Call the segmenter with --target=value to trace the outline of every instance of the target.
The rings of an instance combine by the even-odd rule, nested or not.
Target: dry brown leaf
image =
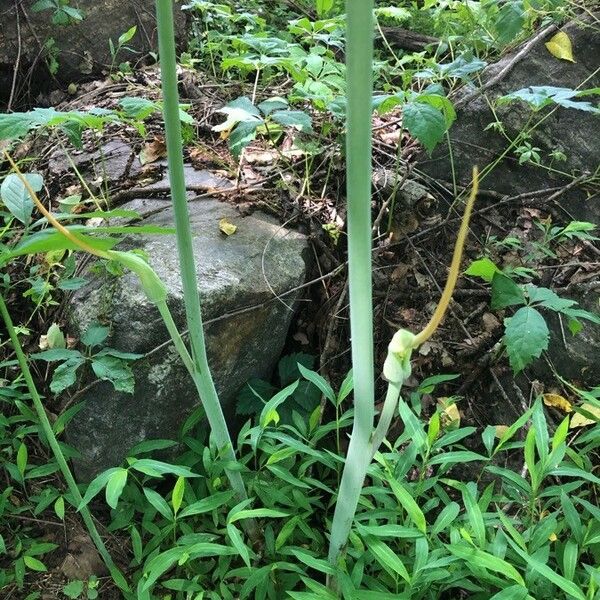
[[[139,158],[141,164],[144,165],[155,162],[160,159],[165,157],[167,153],[166,145],[164,139],[156,136],[153,141],[145,144],[140,153]]]

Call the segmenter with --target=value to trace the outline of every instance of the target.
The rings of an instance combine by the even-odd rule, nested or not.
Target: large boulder
[[[594,173],[600,164],[600,136],[594,134],[600,127],[600,115],[551,104],[534,115],[533,123],[540,121],[527,142],[538,149],[543,167],[530,163],[519,165],[518,157],[512,150],[504,155],[509,143],[507,137],[514,140],[532,118],[532,109],[519,102],[500,105],[495,102],[499,97],[532,86],[548,86],[581,90],[600,87],[600,31],[583,20],[565,25],[562,29],[571,41],[575,62],[558,59],[547,49],[546,44],[557,31],[553,30],[516,49],[485,69],[481,76],[483,93],[467,85],[454,100],[459,108],[457,119],[449,132],[452,149],[452,156],[446,144],[441,144],[431,157],[422,156],[418,167],[435,179],[450,181],[453,167],[459,181],[466,184],[470,181],[472,167],[477,164],[481,170],[498,161],[481,183],[483,188],[511,196],[565,185],[583,173]],[[600,222],[600,197],[590,194],[586,186],[574,186],[563,194],[560,201],[576,219]],[[506,135],[489,125],[501,121]],[[597,95],[579,99],[597,104]],[[563,153],[566,160],[560,161],[556,151]]]
[[[31,11],[36,0],[27,0],[16,2],[9,0],[0,11],[0,102],[6,101],[10,97],[14,68],[18,69],[16,96],[28,86],[43,89],[58,84],[66,84],[94,78],[125,61],[137,62],[158,49],[155,18],[155,0],[99,0],[93,1],[71,0],[67,7],[82,16],[81,20],[71,17],[66,24],[53,23],[56,13],[56,9],[48,9],[37,12]],[[135,25],[137,29],[135,36],[125,45],[132,50],[123,49],[113,61],[108,40],[116,46],[118,37]],[[184,40],[186,19],[178,4],[174,4],[177,39]],[[53,76],[47,71],[50,64]]]
[[[189,203],[199,290],[207,332],[208,356],[225,414],[231,420],[235,415],[234,401],[239,388],[251,377],[268,377],[281,353],[300,292],[285,293],[302,285],[306,274],[305,257],[307,242],[305,236],[280,226],[274,219],[258,212],[244,217],[231,205],[212,199],[193,199]],[[70,331],[81,334],[93,321],[111,325],[111,334],[105,345],[116,349],[146,355],[133,364],[135,390],[133,395],[115,391],[109,382],[97,382],[84,395],[85,407],[68,426],[67,439],[83,455],[76,463],[77,475],[87,480],[100,470],[119,464],[133,445],[145,439],[162,438],[176,439],[181,425],[198,403],[196,391],[169,339],[157,310],[146,298],[135,276],[131,272],[117,278],[88,269],[89,284],[73,294],[69,308]],[[182,332],[185,328],[184,308],[176,243],[173,235],[145,235],[125,240],[120,247],[141,249],[168,288],[168,304]],[[162,198],[132,200],[122,207],[147,215],[143,224],[173,227],[173,215],[170,204]],[[228,237],[220,231],[219,224],[223,218],[238,228]]]

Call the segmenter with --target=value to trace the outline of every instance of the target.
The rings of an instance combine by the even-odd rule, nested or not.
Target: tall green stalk
[[[347,23],[346,46],[347,70],[347,127],[346,140],[348,220],[349,289],[352,362],[354,377],[354,404],[355,412],[353,428],[333,518],[328,560],[335,566],[348,537],[368,466],[371,460],[371,436],[373,432],[374,403],[373,326],[371,260],[371,128],[372,106],[373,0],[346,0]]]
[[[41,399],[36,387],[25,355],[17,335],[9,312],[4,299],[0,293],[0,314],[4,322],[10,338],[22,373],[33,403],[40,425],[65,480],[70,493],[76,506],[81,504],[83,499],[73,475],[70,469],[50,423]],[[91,514],[87,506],[82,506],[79,510],[91,538],[117,586],[124,591],[130,591],[126,581],[121,573],[114,563],[111,556],[99,534]]]
[[[173,17],[173,0],[156,0],[157,19],[165,128],[169,176],[175,219],[177,244],[178,249],[187,323],[192,351],[192,356],[198,375],[193,379],[198,388],[212,433],[219,448],[229,461],[237,461],[225,419],[208,364],[202,318],[186,193],[182,148],[181,126],[179,114],[179,98],[177,85],[176,58]],[[227,474],[233,489],[242,500],[247,497],[243,480],[239,471],[228,470]]]

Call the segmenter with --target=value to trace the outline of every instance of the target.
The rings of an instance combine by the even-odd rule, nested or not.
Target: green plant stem
[[[373,46],[373,0],[346,0],[347,20],[346,52],[347,60],[347,168],[349,287],[352,358],[354,378],[354,397],[355,415],[353,428],[333,518],[329,551],[329,562],[336,567],[342,550],[348,539],[367,469],[371,459],[371,439],[374,417],[373,317],[372,304],[371,251],[371,171],[372,66]]]
[[[372,437],[371,458],[374,456],[384,439],[388,431],[396,411],[402,385],[403,382],[389,382],[385,400],[376,429]]]
[[[156,0],[157,17],[165,128],[169,176],[175,219],[177,241],[186,314],[193,359],[197,374],[194,380],[200,392],[202,402],[216,443],[229,461],[237,461],[225,419],[208,364],[201,311],[186,194],[183,160],[177,84],[176,61],[173,20],[173,0]],[[227,470],[227,475],[234,490],[240,499],[246,499],[247,495],[241,474],[235,470]]]
[[[0,294],[0,313],[7,329],[10,338],[22,373],[24,378],[43,432],[61,471],[73,500],[80,506],[83,499],[48,418],[40,396],[35,385],[27,360],[17,335],[4,298]],[[126,581],[114,562],[103,541],[99,534],[88,507],[84,506],[79,509],[89,534],[101,557],[118,587],[125,591],[129,591]]]

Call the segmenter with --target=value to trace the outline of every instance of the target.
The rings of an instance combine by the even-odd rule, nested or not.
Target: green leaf
[[[536,309],[529,307],[522,307],[511,317],[504,320],[505,330],[504,341],[511,366],[515,374],[520,372],[544,351],[548,348],[549,338],[549,330],[544,318]]]
[[[199,476],[186,467],[178,465],[174,465],[157,460],[143,458],[145,459],[129,459],[131,468],[147,475],[155,477],[159,477],[165,474],[194,478]]]
[[[86,361],[81,355],[80,357],[72,357],[57,367],[53,374],[50,386],[51,393],[59,394],[76,382],[76,373],[80,366]]]
[[[511,579],[521,586],[525,586],[525,582],[517,570],[510,564],[504,560],[480,549],[460,544],[450,544],[445,547],[453,554],[464,560],[468,567],[477,567],[493,571]]]
[[[251,563],[250,552],[248,547],[244,542],[240,531],[231,523],[227,525],[227,532],[230,539],[233,545],[240,555],[247,567],[251,569]]]
[[[242,121],[237,124],[231,132],[228,138],[230,149],[234,157],[239,158],[243,149],[247,147],[255,138],[257,128],[261,125],[261,121]]]
[[[476,541],[479,547],[480,548],[484,548],[486,543],[486,534],[485,525],[480,507],[469,488],[465,485],[462,485],[462,495],[467,517]]]
[[[107,483],[105,493],[106,501],[109,506],[114,509],[117,507],[118,501],[126,484],[128,476],[128,472],[127,469],[119,468],[111,475]]]
[[[410,576],[405,566],[397,554],[383,541],[374,537],[368,537],[366,543],[369,550],[384,569],[393,576],[396,575],[400,575],[406,582],[410,584]]]
[[[526,561],[530,568],[538,573],[552,583],[568,594],[579,600],[585,600],[585,596],[579,587],[574,583],[566,579],[555,572],[547,565],[534,558],[524,551],[519,548],[510,538],[506,538],[509,543],[517,554]]]
[[[562,298],[550,289],[542,287],[538,287],[532,284],[526,284],[525,290],[529,298],[530,303],[534,303],[539,304],[544,307],[558,312],[562,312],[578,303],[569,299]]]
[[[524,26],[525,22],[525,12],[522,1],[509,0],[501,7],[495,27],[498,37],[498,41],[503,44],[509,43],[520,33]]]
[[[495,274],[500,272],[500,271],[493,261],[486,257],[483,258],[475,261],[474,260],[464,274],[479,277],[488,283],[492,282]]]
[[[25,555],[23,556],[23,560],[26,566],[31,570],[38,572],[46,572],[47,570],[46,566],[39,560],[33,557]]]
[[[28,458],[28,452],[27,447],[25,443],[21,442],[21,443],[17,452],[17,456],[16,461],[17,467],[22,479],[26,469]]]
[[[92,360],[92,369],[97,377],[102,380],[111,382],[115,390],[133,394],[135,382],[132,370],[128,362],[116,357],[108,355],[98,356],[97,354]]]
[[[431,529],[431,533],[435,536],[445,530],[448,526],[454,522],[460,513],[460,508],[459,504],[455,502],[448,503],[438,516]]]
[[[81,250],[80,246],[67,238],[61,233],[52,229],[49,229],[27,236],[22,240],[10,251],[9,258],[30,254],[44,253],[53,251],[64,250]],[[110,249],[121,240],[114,238],[102,237],[98,238],[79,234],[73,234],[81,241],[95,249],[101,251],[105,251]]]
[[[172,511],[165,499],[159,494],[155,491],[149,488],[144,487],[143,490],[144,494],[151,505],[165,518],[169,521],[172,522],[174,518]]]
[[[265,518],[281,518],[290,516],[289,513],[271,509],[263,508],[254,509],[240,510],[229,517],[228,524],[231,524],[239,520]]]
[[[279,111],[272,113],[271,118],[273,121],[283,126],[290,127],[294,127],[300,131],[308,133],[312,132],[312,120],[309,114],[302,111],[284,110],[286,111]]]
[[[107,338],[110,332],[110,328],[96,323],[92,323],[87,328],[80,341],[86,346],[92,348],[102,344]]]
[[[101,473],[92,480],[88,486],[82,500],[77,509],[79,511],[91,501],[105,486],[114,473],[120,470],[119,466],[107,470]]]
[[[77,599],[83,594],[84,588],[84,582],[79,580],[75,580],[63,587],[62,593],[69,598],[73,600]]]
[[[447,129],[445,117],[441,111],[429,104],[418,102],[409,102],[403,106],[403,124],[412,136],[422,143],[426,150],[430,154],[438,143],[442,140]]]
[[[133,457],[150,452],[157,450],[161,450],[169,448],[178,444],[174,440],[159,439],[153,440],[146,440],[137,444],[128,452],[128,456]]]
[[[177,515],[182,503],[184,495],[185,489],[185,478],[180,476],[177,480],[174,486],[172,494],[171,503],[173,507],[174,514]]]
[[[293,394],[298,386],[299,381],[295,381],[279,392],[265,404],[261,412],[259,422],[261,428],[264,429],[273,421],[278,422],[279,418],[276,411],[277,407],[282,404],[285,400]]]
[[[513,305],[520,305],[525,304],[525,296],[522,288],[513,281],[513,279],[500,272],[493,274],[492,283],[492,290],[491,305],[492,309],[501,309]]]
[[[227,491],[225,492],[219,492],[197,501],[189,505],[178,514],[180,519],[190,516],[206,513],[216,509],[230,502],[235,495],[233,491]]]
[[[125,44],[131,40],[135,35],[137,30],[137,26],[135,25],[129,29],[118,37],[118,45],[121,46]]]
[[[21,222],[26,225],[31,221],[31,216],[34,206],[34,202],[20,177],[16,173],[11,173],[4,178],[0,190],[0,196],[4,204],[11,214]],[[34,192],[39,192],[43,187],[43,179],[41,175],[33,173],[23,174]]]
[[[411,495],[404,487],[404,486],[394,479],[390,478],[387,480],[393,492],[400,504],[407,513],[416,526],[422,533],[426,533],[426,520],[423,513]]]
[[[306,368],[301,363],[297,363],[298,369],[303,377],[314,384],[319,389],[323,395],[335,405],[335,393],[327,381],[320,375],[314,371]]]
[[[336,570],[325,560],[317,558],[313,556],[304,550],[297,548],[290,548],[289,552],[295,556],[300,562],[317,571],[329,575],[334,575]]]

